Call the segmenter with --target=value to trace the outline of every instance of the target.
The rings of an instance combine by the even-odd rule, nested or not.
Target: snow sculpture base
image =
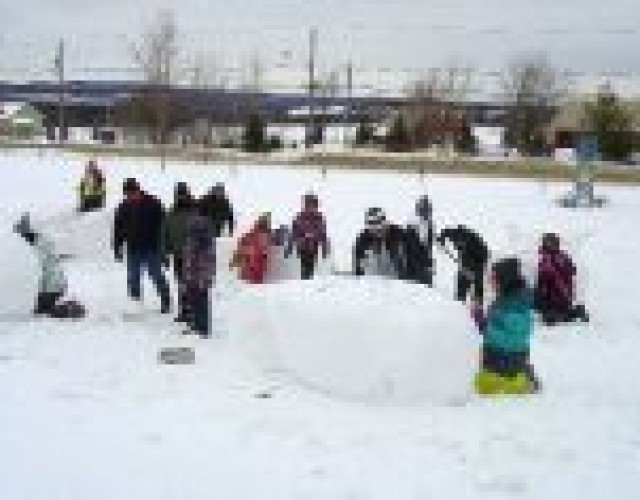
[[[0,289],[3,295],[0,301],[0,318],[10,319],[11,315],[21,315],[30,314],[34,309],[38,287],[40,268],[35,250],[31,247],[9,227],[0,229],[0,241],[2,241],[2,252],[0,252]]]
[[[235,299],[229,318],[232,340],[265,370],[283,374],[305,387],[337,399],[379,404],[410,404],[428,402],[439,404],[455,403],[472,393],[472,380],[478,366],[479,336],[473,327],[464,306],[450,300],[439,292],[425,287],[377,278],[326,277],[306,282],[294,282],[245,288]]]

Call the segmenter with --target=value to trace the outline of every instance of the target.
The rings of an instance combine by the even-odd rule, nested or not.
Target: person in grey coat
[[[28,214],[24,214],[14,227],[14,231],[26,241],[35,251],[40,264],[40,273],[38,291],[33,314],[49,316],[55,318],[79,318],[84,316],[85,311],[82,305],[74,301],[66,301],[62,300],[67,291],[68,283],[62,264],[62,256],[58,254],[52,241],[44,235],[33,228]]]

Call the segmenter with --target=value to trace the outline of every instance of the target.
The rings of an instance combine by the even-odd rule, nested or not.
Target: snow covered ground
[[[199,194],[216,181],[226,182],[244,228],[262,210],[272,211],[276,224],[288,222],[305,190],[318,190],[333,239],[335,267],[349,269],[352,242],[368,205],[380,205],[397,221],[409,220],[415,198],[427,190],[433,200],[439,225],[465,223],[483,232],[498,256],[515,252],[531,260],[539,232],[552,228],[563,234],[581,269],[580,293],[590,310],[593,323],[549,329],[537,326],[532,357],[545,387],[543,394],[521,399],[482,399],[472,395],[460,400],[382,404],[339,397],[339,391],[318,391],[282,370],[267,369],[251,355],[250,342],[234,328],[240,298],[247,294],[225,279],[216,288],[213,308],[215,339],[183,339],[170,320],[153,313],[158,305],[150,288],[145,312],[123,319],[130,306],[126,298],[123,267],[112,262],[109,247],[109,213],[74,218],[75,184],[83,168],[83,158],[49,153],[0,153],[0,223],[6,228],[22,210],[33,210],[41,227],[55,238],[62,251],[76,256],[67,263],[72,290],[90,309],[87,321],[72,323],[6,317],[0,324],[0,490],[2,499],[339,499],[511,498],[534,499],[637,499],[640,495],[640,387],[636,382],[640,356],[640,312],[636,301],[639,195],[638,188],[601,187],[611,203],[601,210],[574,212],[558,208],[553,202],[569,188],[559,184],[354,172],[329,172],[325,178],[317,171],[170,164],[164,173],[152,161],[103,159],[108,176],[110,208],[118,202],[121,178],[135,174],[147,189],[169,202],[175,180],[187,180]],[[378,315],[353,286],[332,283],[332,299],[354,318],[365,305],[359,324],[348,323],[322,340],[315,324],[300,325],[300,336],[322,346],[307,366],[310,345],[300,340],[286,351],[291,367],[329,373],[350,360],[353,371],[367,366],[366,333],[398,316],[398,335],[386,331],[390,359],[412,359],[414,346],[398,313],[407,310],[404,286],[370,285],[381,295]],[[197,362],[191,366],[158,365],[158,350],[165,346],[194,346]],[[438,257],[437,293],[446,298],[452,294],[452,266],[443,255]],[[427,365],[439,353],[436,339],[433,352],[426,356],[424,373],[436,373],[443,385],[460,374]],[[272,325],[287,325],[286,301],[273,300]],[[451,329],[441,325],[443,337],[464,328],[451,308]],[[264,328],[264,354],[278,328]],[[2,284],[0,300],[10,301],[13,291]],[[6,264],[8,247],[0,243]]]

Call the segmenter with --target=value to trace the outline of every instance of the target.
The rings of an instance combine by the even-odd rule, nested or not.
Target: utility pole
[[[345,109],[343,115],[343,146],[346,146],[347,128],[351,122],[352,104],[353,73],[353,64],[350,58],[347,63],[346,74],[346,102]]]
[[[309,70],[308,95],[309,99],[308,114],[308,129],[306,135],[306,147],[309,148],[313,146],[315,135],[315,89],[316,85],[315,78],[315,71],[317,43],[317,28],[313,27],[309,33]]]
[[[58,78],[59,91],[58,114],[58,144],[62,146],[65,141],[65,63],[65,52],[64,39],[60,38],[55,61],[55,68]]]

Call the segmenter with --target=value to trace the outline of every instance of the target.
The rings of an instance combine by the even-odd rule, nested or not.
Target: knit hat
[[[514,257],[508,257],[495,262],[492,266],[491,270],[495,278],[497,290],[499,296],[506,296],[522,290],[526,287],[526,281],[523,276],[520,261]]]
[[[560,250],[560,239],[558,235],[554,233],[545,233],[542,237],[541,249],[548,252],[556,252]]]
[[[138,181],[134,178],[128,178],[124,181],[123,186],[123,191],[125,194],[130,193],[136,192],[140,190],[140,187]]]
[[[381,208],[377,207],[373,207],[368,209],[365,215],[365,227],[370,230],[380,230],[384,225],[386,221],[386,217],[384,212]]]
[[[33,245],[35,243],[37,236],[32,226],[29,214],[25,212],[14,226],[14,232],[26,240],[28,243]]]
[[[175,185],[174,191],[176,195],[188,195],[190,194],[190,190],[188,184],[185,182],[177,182]]]
[[[426,220],[430,218],[432,213],[432,207],[431,202],[428,196],[424,195],[417,200],[415,208],[416,215],[422,219]]]
[[[318,207],[319,205],[319,201],[318,197],[315,193],[311,192],[307,192],[303,197],[303,202],[305,206],[309,206]]]

